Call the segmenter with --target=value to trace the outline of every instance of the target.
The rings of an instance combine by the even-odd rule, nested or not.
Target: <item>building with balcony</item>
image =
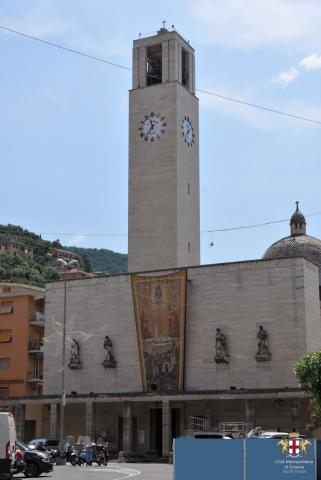
[[[1,283],[0,288],[0,397],[37,397],[42,394],[43,372],[43,343],[45,319],[44,313],[45,295],[45,289],[32,286],[19,284]],[[26,439],[36,436],[41,424],[41,407],[28,405],[24,411]]]
[[[29,245],[26,245],[22,243],[14,241],[10,241],[8,242],[0,243],[0,254],[7,254],[11,256],[20,256],[25,259],[32,261],[33,259],[33,247]]]

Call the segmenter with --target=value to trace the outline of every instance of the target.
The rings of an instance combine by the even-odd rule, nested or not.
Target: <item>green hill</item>
[[[80,256],[84,258],[88,258],[93,272],[123,273],[127,272],[128,266],[127,254],[123,254],[117,253],[107,249],[88,248],[72,247],[67,248]]]
[[[14,241],[33,246],[34,254],[33,262],[28,260],[18,255],[13,257],[7,254],[0,254],[0,282],[21,283],[38,283],[42,284],[59,278],[56,259],[49,254],[52,247],[56,247],[73,251],[79,256],[80,268],[86,271],[96,271],[112,273],[122,273],[127,271],[127,255],[116,253],[108,249],[104,249],[69,247],[63,247],[58,240],[51,242],[47,240],[43,240],[41,236],[27,230],[19,226],[9,224],[7,225],[0,225],[0,243]]]

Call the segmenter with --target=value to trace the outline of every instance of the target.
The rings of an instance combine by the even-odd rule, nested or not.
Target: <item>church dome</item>
[[[290,220],[291,231],[291,235],[280,240],[271,245],[266,251],[263,256],[263,259],[272,259],[294,257],[303,257],[308,259],[318,265],[321,270],[321,242],[318,238],[306,235],[306,221],[304,216],[298,207],[298,201],[296,209]]]

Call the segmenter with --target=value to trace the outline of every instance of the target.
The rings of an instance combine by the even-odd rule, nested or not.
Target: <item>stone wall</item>
[[[318,273],[316,267],[304,259],[285,259],[279,260],[244,262],[188,268],[185,369],[185,391],[215,390],[229,390],[231,386],[241,389],[297,387],[297,381],[292,371],[294,362],[309,349],[321,344],[320,311],[318,301]],[[130,279],[129,275],[124,275],[69,281],[67,285],[67,346],[74,337],[80,344],[83,369],[71,370],[66,366],[66,393],[121,393],[142,391],[142,384]],[[46,318],[44,366],[44,394],[58,394],[61,390],[61,356],[64,289],[62,281],[49,285],[46,298]],[[214,361],[216,328],[221,328],[226,336],[229,356],[227,364],[218,364]],[[257,333],[261,324],[267,332],[269,347],[272,356],[270,361],[258,362],[255,357],[258,347]],[[117,364],[116,368],[105,369],[102,365],[106,352],[103,347],[104,336],[108,334],[113,343],[113,351]],[[68,364],[70,352],[66,349],[66,360]]]

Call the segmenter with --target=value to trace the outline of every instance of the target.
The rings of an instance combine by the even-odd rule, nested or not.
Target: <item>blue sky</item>
[[[0,66],[1,191],[2,205],[0,223],[19,224],[52,240],[58,237],[64,244],[112,249],[127,253],[127,187],[128,91],[131,87],[131,73],[1,31],[0,36]],[[164,18],[188,39],[196,51],[196,71],[197,87],[321,121],[321,3],[317,0],[245,0],[151,1],[67,0],[1,0],[0,24],[57,43],[131,67],[131,42],[141,33],[156,31]],[[200,155],[201,231],[289,218],[298,199],[305,215],[321,211],[320,190],[321,164],[321,126],[279,116],[200,94]],[[260,228],[213,234],[214,246],[209,247],[209,234],[201,233],[202,263],[210,263],[259,258],[269,245],[290,232],[287,222]],[[307,217],[309,234],[321,237],[321,215]],[[97,233],[122,235],[90,236]],[[75,233],[67,237],[61,233]]]

